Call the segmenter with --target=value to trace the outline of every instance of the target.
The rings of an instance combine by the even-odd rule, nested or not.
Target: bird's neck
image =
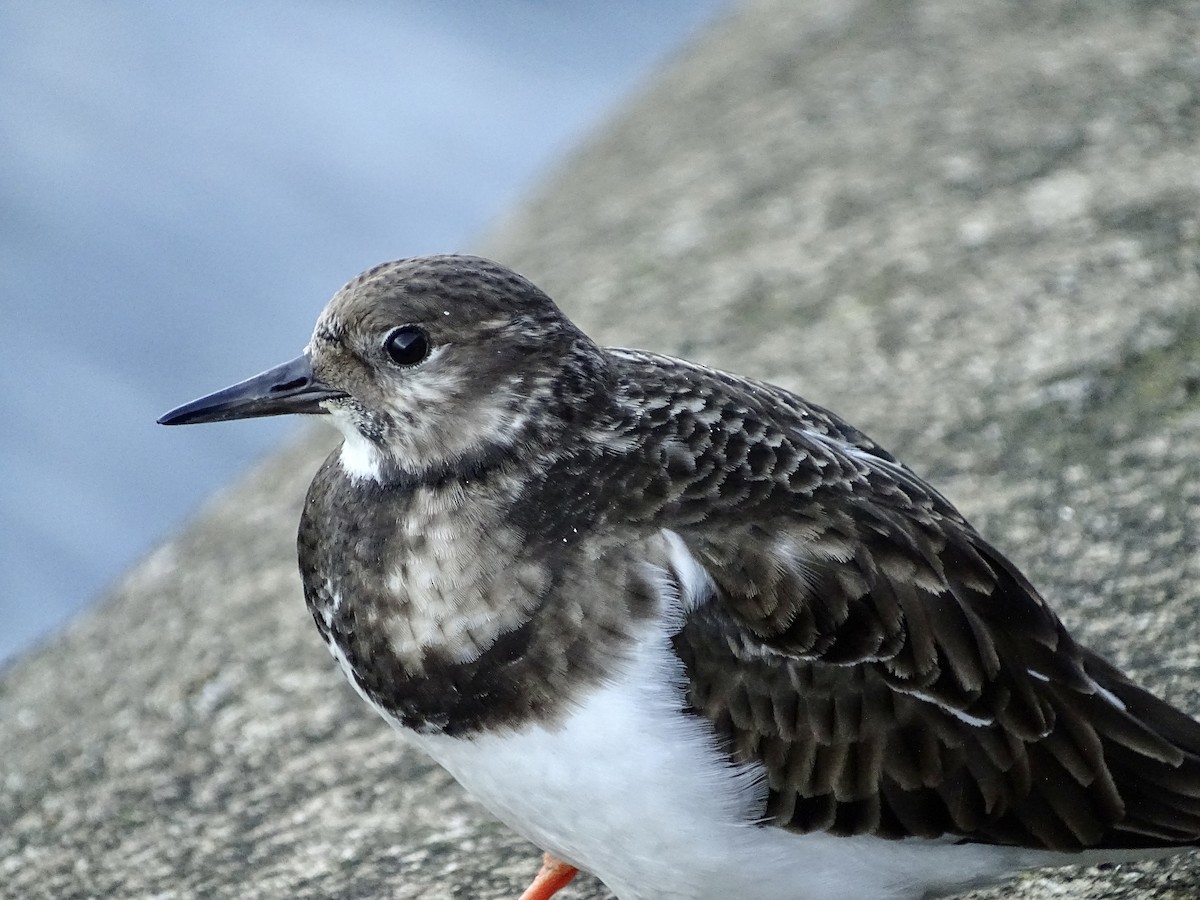
[[[417,670],[430,648],[466,658],[477,653],[492,636],[478,631],[461,635],[453,623],[503,619],[487,590],[520,547],[501,524],[501,510],[519,488],[512,473],[516,465],[503,458],[480,459],[451,471],[427,468],[415,474],[386,464],[372,469],[372,477],[363,477],[345,464],[345,447],[332,454],[312,484],[301,523],[300,559],[302,570],[309,569],[321,590],[309,598],[319,616],[344,613],[389,628],[391,647],[408,669]],[[470,555],[454,551],[465,544],[479,548]]]

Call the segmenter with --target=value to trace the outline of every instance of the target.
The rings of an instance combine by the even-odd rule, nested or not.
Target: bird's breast
[[[338,471],[336,460],[321,471],[310,490],[297,540],[306,599],[318,629],[353,685],[378,710],[399,725],[421,732],[459,733],[514,718],[550,716],[560,697],[567,702],[567,692],[555,689],[560,675],[580,663],[562,661],[563,645],[573,643],[587,627],[573,606],[566,617],[555,611],[559,580],[544,556],[528,551],[522,533],[499,519],[487,497],[472,496],[456,486],[387,491],[368,481],[354,482]],[[549,619],[557,623],[549,632],[539,626]]]

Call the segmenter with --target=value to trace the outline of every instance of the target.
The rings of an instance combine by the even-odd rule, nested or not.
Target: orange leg
[[[529,887],[524,891],[519,900],[548,900],[571,881],[578,871],[575,867],[563,862],[547,852],[544,856],[543,866]]]

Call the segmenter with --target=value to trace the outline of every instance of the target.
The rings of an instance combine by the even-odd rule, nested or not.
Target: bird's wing
[[[1025,581],[987,547],[954,548],[914,559],[909,539],[888,528],[850,538],[859,544],[851,558],[804,556],[829,540],[842,545],[843,536],[816,537],[769,525],[732,534],[713,523],[720,536],[685,531],[687,546],[712,578],[714,596],[694,609],[675,641],[689,677],[689,706],[712,721],[735,761],[764,765],[769,788],[768,818],[794,830],[886,836],[943,836],[1060,850],[1194,843],[1200,831],[1200,726],[1133,685],[1103,661],[1074,644]]]
[[[648,460],[646,481],[627,486],[627,515],[671,529],[706,575],[710,596],[695,605],[675,643],[690,678],[689,704],[713,722],[736,761],[763,764],[770,789],[768,817],[786,827],[851,834],[946,836],[1059,850],[1185,844],[1200,841],[1200,725],[1133,684],[1102,659],[1078,646],[1027,579],[926,483],[851,426],[779,388],[645,356],[655,366],[655,396],[671,398],[661,411],[637,397]]]

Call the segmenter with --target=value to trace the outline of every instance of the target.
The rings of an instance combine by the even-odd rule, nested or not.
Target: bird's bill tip
[[[246,380],[173,409],[157,419],[158,424],[167,425],[194,424],[288,414],[318,414],[327,412],[321,402],[347,396],[344,392],[332,388],[322,382],[314,375],[308,354],[303,355]]]

